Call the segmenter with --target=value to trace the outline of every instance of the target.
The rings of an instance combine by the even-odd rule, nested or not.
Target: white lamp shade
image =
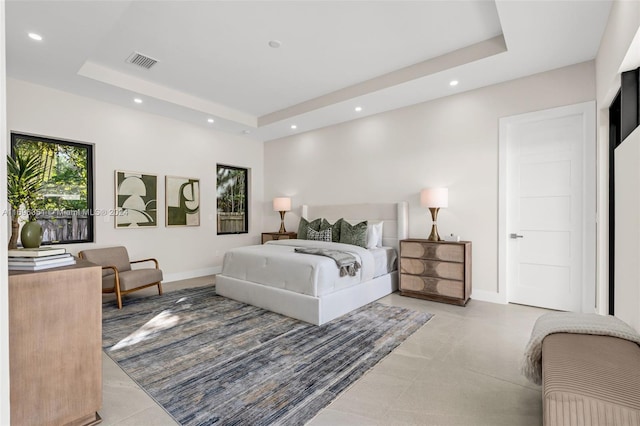
[[[421,203],[422,207],[433,208],[444,208],[448,207],[448,188],[427,188],[422,190],[420,195]]]
[[[276,211],[290,211],[291,209],[291,199],[287,197],[278,197],[273,199],[273,210]]]

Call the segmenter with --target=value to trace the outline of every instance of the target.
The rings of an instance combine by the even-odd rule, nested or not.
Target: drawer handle
[[[511,239],[525,238],[524,237],[523,235],[519,235],[515,233],[511,233],[510,236]]]

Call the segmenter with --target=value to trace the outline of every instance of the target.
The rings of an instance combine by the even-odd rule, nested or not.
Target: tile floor
[[[393,294],[380,300],[384,303],[429,312],[436,315],[430,321],[309,422],[309,426],[370,425],[474,425],[499,426],[542,425],[541,387],[529,383],[519,372],[522,354],[534,322],[546,310],[518,305],[501,305],[471,300],[465,308],[410,298]],[[107,356],[103,354],[103,406],[100,412],[104,425],[176,425],[171,417],[143,391]],[[212,284],[215,277],[211,276],[164,284],[165,291]],[[137,297],[154,294],[153,289],[146,289],[128,296]]]

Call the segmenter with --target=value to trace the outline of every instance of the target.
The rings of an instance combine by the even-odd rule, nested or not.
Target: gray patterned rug
[[[372,303],[322,326],[316,326],[216,295],[214,286],[206,286],[128,301],[122,310],[115,309],[114,301],[103,304],[103,349],[133,379],[180,423],[186,425],[267,425],[271,424],[302,425],[430,319],[432,315],[376,303]]]

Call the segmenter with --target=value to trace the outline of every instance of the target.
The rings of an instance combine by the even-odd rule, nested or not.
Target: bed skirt
[[[219,295],[256,306],[316,325],[321,325],[387,295],[392,293],[398,289],[398,278],[397,271],[393,272],[321,297],[315,297],[273,287],[266,286],[222,275],[216,275],[216,291]]]

